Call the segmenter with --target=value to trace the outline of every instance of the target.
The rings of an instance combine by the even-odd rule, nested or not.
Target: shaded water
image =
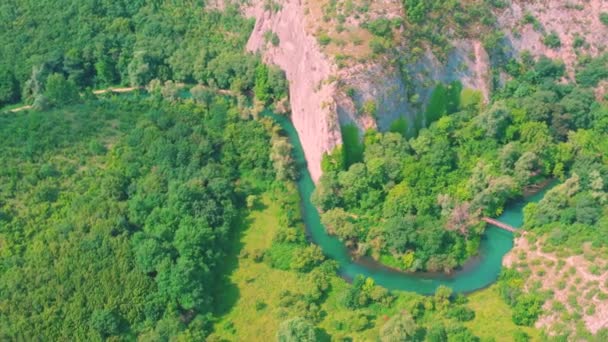
[[[372,278],[376,284],[392,290],[399,290],[412,291],[423,294],[432,294],[438,286],[443,285],[450,287],[456,292],[469,292],[489,286],[496,281],[502,266],[502,258],[513,246],[513,234],[504,230],[491,226],[487,228],[480,245],[479,255],[469,262],[465,267],[448,275],[435,275],[401,272],[382,267],[374,262],[352,260],[347,249],[339,239],[328,234],[321,223],[319,213],[310,200],[315,187],[307,168],[304,154],[299,137],[289,118],[273,114],[267,114],[279,123],[288,136],[294,148],[294,155],[300,176],[297,184],[301,199],[303,220],[310,238],[314,243],[320,246],[326,256],[335,260],[340,264],[340,275],[350,280],[358,275]],[[539,201],[547,190],[545,189],[535,195],[508,206],[498,220],[515,227],[520,227],[523,222],[523,208],[526,203]]]

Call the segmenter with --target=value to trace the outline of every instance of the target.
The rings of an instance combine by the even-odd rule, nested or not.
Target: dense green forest
[[[408,270],[448,271],[462,264],[475,253],[486,225],[479,220],[484,216],[495,217],[501,213],[506,203],[523,195],[543,179],[557,178],[565,182],[547,194],[545,200],[526,208],[526,228],[550,232],[553,243],[575,245],[590,240],[598,247],[604,246],[608,236],[608,224],[606,212],[606,186],[608,179],[608,163],[605,153],[608,149],[608,108],[596,99],[592,86],[605,76],[606,57],[582,60],[576,74],[578,83],[560,82],[566,71],[561,62],[542,57],[536,60],[524,55],[520,61],[512,60],[506,69],[512,78],[494,96],[490,104],[484,105],[463,98],[457,112],[449,115],[444,110],[428,129],[422,129],[416,137],[408,140],[400,134],[370,131],[365,134],[362,147],[338,149],[325,157],[324,173],[312,199],[323,212],[322,219],[328,229],[361,254],[369,254],[392,266]]]
[[[193,104],[179,105],[156,99],[141,100],[136,97],[103,100],[41,113],[0,117],[0,134],[3,144],[0,197],[1,243],[2,264],[0,276],[1,332],[3,339],[93,339],[121,334],[126,337],[143,334],[154,340],[183,334],[187,339],[206,335],[215,300],[213,294],[221,276],[220,270],[231,232],[237,224],[247,195],[275,179],[270,157],[270,129],[257,121],[242,121],[230,101],[215,96],[206,108]],[[251,185],[245,179],[254,179],[256,185]]]
[[[205,11],[198,1],[174,3],[155,1],[54,1],[36,2],[10,1],[0,4],[0,105],[18,102],[33,103],[35,111],[24,115],[4,114],[0,117],[0,134],[3,146],[0,180],[0,336],[7,340],[62,339],[96,340],[116,336],[128,338],[203,340],[208,333],[224,269],[223,262],[230,247],[229,241],[239,223],[249,195],[269,187],[275,178],[289,172],[289,149],[277,137],[270,123],[242,120],[249,116],[242,94],[254,93],[261,105],[287,95],[283,74],[261,64],[257,56],[244,53],[244,45],[253,25],[230,7],[225,12]],[[150,97],[143,99],[136,95],[98,100],[92,97],[89,89],[114,85],[146,86],[150,83]],[[180,93],[179,82],[199,84],[189,91],[193,100],[184,105],[174,102]],[[237,98],[220,97],[213,88],[229,89]]]
[[[204,10],[203,1],[133,1],[93,0],[79,1],[61,0],[56,1],[4,1],[0,6],[0,105],[17,102],[45,102],[44,95],[47,78],[54,74],[62,75],[74,87],[81,89],[89,87],[100,88],[112,85],[146,86],[152,80],[195,83],[242,91],[252,90],[259,60],[255,55],[244,54],[244,47],[253,25],[253,21],[244,19],[233,6],[222,12]],[[277,79],[272,73],[269,82]]]
[[[94,340],[213,341],[257,339],[287,341],[348,340],[413,341],[481,341],[476,332],[493,338],[497,326],[507,339],[526,341],[541,334],[532,328],[553,292],[526,285],[527,274],[505,269],[494,287],[466,297],[441,286],[432,297],[388,290],[362,275],[348,281],[338,276],[339,266],[306,238],[297,184],[298,176],[290,142],[277,125],[263,114],[288,96],[284,73],[243,50],[254,23],[229,4],[224,11],[206,10],[204,1],[84,0],[8,1],[0,4],[0,106],[33,104],[32,111],[0,113],[0,340]],[[608,77],[608,54],[594,58],[581,55],[570,82],[563,62],[542,57],[506,58],[491,10],[506,6],[502,0],[469,2],[406,0],[406,17],[364,23],[373,36],[374,51],[387,50],[393,42],[395,23],[403,23],[402,38],[411,42],[411,51],[394,59],[403,68],[422,55],[425,44],[442,61],[450,51],[450,40],[469,36],[481,39],[491,58],[496,74],[505,74],[488,100],[457,82],[438,85],[414,122],[396,121],[391,132],[368,131],[360,138],[357,126],[342,126],[343,145],[323,157],[323,174],[312,198],[328,231],[341,239],[358,256],[368,255],[399,270],[451,272],[476,255],[486,227],[480,218],[500,215],[506,206],[552,181],[558,184],[539,202],[526,206],[523,228],[553,251],[582,252],[584,245],[603,254],[608,246],[608,99],[594,88]],[[134,87],[128,94],[93,94],[92,90],[121,85]],[[376,102],[365,103],[363,113],[374,115]],[[605,340],[606,329],[598,331],[595,340]],[[401,69],[404,84],[412,75]],[[585,330],[579,335],[594,340]]]

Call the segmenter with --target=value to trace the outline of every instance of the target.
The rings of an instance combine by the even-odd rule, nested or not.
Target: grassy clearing
[[[246,258],[239,256],[237,267],[230,277],[230,281],[236,288],[225,290],[219,300],[220,304],[225,302],[234,304],[215,325],[215,331],[214,335],[222,340],[261,341],[270,341],[276,339],[276,330],[279,324],[284,318],[280,318],[279,293],[284,290],[298,288],[299,276],[294,272],[284,271],[270,268],[265,262],[256,263],[251,257]],[[252,210],[245,221],[240,240],[242,250],[251,253],[256,250],[266,250],[271,246],[273,238],[279,226],[278,218],[280,209],[276,202],[272,202],[268,195],[263,195],[257,208]]]
[[[227,341],[275,341],[278,327],[283,320],[299,315],[295,307],[280,307],[280,293],[287,290],[298,293],[309,285],[305,275],[292,271],[285,271],[270,267],[266,261],[255,262],[253,256],[258,251],[266,251],[271,247],[273,238],[280,227],[279,220],[281,209],[268,193],[260,196],[259,205],[246,216],[241,233],[235,240],[235,254],[240,256],[234,262],[234,271],[229,275],[228,282],[221,290],[217,314],[220,318],[216,323],[210,340]],[[321,341],[340,340],[348,337],[354,341],[376,341],[381,327],[390,317],[403,310],[411,307],[412,302],[422,297],[414,293],[395,292],[396,300],[389,308],[374,303],[365,308],[354,310],[346,309],[342,303],[342,295],[348,291],[349,285],[340,277],[332,277],[331,282],[331,289],[321,306],[322,319],[317,325]],[[511,308],[505,304],[499,296],[496,286],[470,295],[468,306],[476,311],[476,318],[466,324],[475,334],[482,338],[494,337],[496,341],[512,341],[514,332],[521,329],[535,340],[539,339],[538,331],[533,328],[522,328],[515,326],[511,319]],[[427,314],[421,322],[426,325],[438,319],[449,325],[450,321],[433,311]]]
[[[484,290],[476,292],[468,296],[468,307],[474,310],[476,315],[474,320],[466,323],[466,325],[473,333],[481,338],[493,338],[497,341],[513,341],[515,332],[519,330],[523,331],[531,337],[531,341],[537,341],[540,339],[539,330],[532,327],[520,327],[514,324],[511,319],[512,310],[501,298],[496,285]]]
[[[297,292],[308,285],[304,276],[293,271],[285,271],[272,268],[265,262],[256,263],[251,256],[255,250],[267,250],[271,246],[273,238],[279,227],[278,219],[280,210],[277,204],[270,199],[270,194],[261,195],[260,203],[256,209],[251,211],[245,221],[237,249],[248,252],[249,256],[245,258],[241,252],[234,271],[229,277],[229,284],[221,290],[219,302],[228,304],[217,309],[222,318],[215,324],[211,339],[233,341],[272,341],[276,339],[276,331],[281,322],[297,314],[290,308],[282,308],[279,303],[281,292],[287,290]],[[322,322],[318,324],[321,338],[350,337],[357,341],[375,340],[379,328],[387,317],[397,312],[396,305],[389,311],[373,304],[367,309],[354,311],[345,308],[340,302],[341,294],[347,290],[348,285],[342,278],[334,277],[331,282],[332,289],[322,306],[325,316]],[[361,326],[360,331],[352,331],[351,322],[363,315],[378,317]],[[403,302],[406,296],[402,296],[397,302]],[[407,298],[412,298],[417,295],[411,294]]]

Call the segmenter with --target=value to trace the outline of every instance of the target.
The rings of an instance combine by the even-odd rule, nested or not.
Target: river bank
[[[483,237],[480,246],[478,256],[461,269],[456,271],[449,275],[406,273],[392,269],[377,263],[372,263],[368,260],[352,260],[349,251],[337,237],[329,235],[320,221],[319,213],[310,200],[315,187],[306,166],[306,161],[298,135],[289,118],[270,113],[266,114],[271,117],[283,128],[294,148],[294,156],[300,177],[297,183],[301,199],[301,204],[305,226],[310,240],[320,246],[325,254],[339,263],[341,276],[348,280],[360,275],[371,278],[378,284],[388,289],[395,290],[413,291],[422,294],[432,294],[440,286],[447,286],[460,293],[467,293],[487,287],[496,281],[502,267],[502,258],[513,246],[513,234],[509,232],[490,226]],[[528,203],[540,200],[547,188],[522,200],[511,204],[497,219],[514,227],[520,227],[523,222],[523,208]]]

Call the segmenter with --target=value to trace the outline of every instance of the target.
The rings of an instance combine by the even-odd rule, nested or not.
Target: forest
[[[221,11],[206,7],[205,1],[50,0],[38,1],[10,0],[0,6],[0,340],[225,341],[251,340],[306,341],[472,341],[515,340],[565,341],[574,336],[590,341],[606,341],[608,330],[600,329],[594,335],[578,325],[575,334],[549,335],[534,327],[554,294],[536,283],[528,287],[526,279],[546,273],[504,268],[495,285],[466,296],[442,285],[431,295],[389,290],[362,276],[344,279],[339,264],[307,239],[298,184],[305,161],[298,162],[286,133],[270,116],[288,112],[288,83],[281,69],[262,63],[260,55],[245,53],[245,45],[255,23],[230,4]],[[499,216],[505,207],[552,183],[543,200],[525,206],[523,229],[546,246],[540,252],[572,253],[602,255],[608,247],[608,97],[596,88],[608,78],[608,54],[593,57],[581,55],[573,71],[561,61],[525,54],[511,59],[499,48],[502,36],[490,29],[495,23],[490,9],[505,6],[505,1],[483,1],[479,7],[452,1],[404,0],[409,11],[395,21],[380,20],[365,23],[379,52],[393,43],[394,22],[404,24],[403,37],[412,41],[412,53],[395,58],[404,67],[426,42],[440,60],[449,52],[448,39],[473,36],[482,40],[495,66],[494,91],[486,104],[479,93],[456,82],[436,84],[428,102],[412,122],[398,118],[386,133],[371,129],[362,133],[353,124],[340,127],[344,144],[323,156],[321,177],[312,198],[327,232],[338,237],[356,257],[368,256],[397,271],[451,273],[476,257],[487,226],[481,218]],[[608,297],[596,283],[591,299]],[[454,30],[446,30],[437,19],[448,16]],[[580,324],[582,313],[559,317]],[[103,90],[112,87],[129,87],[123,95]],[[364,104],[363,113],[375,113],[374,101]],[[268,42],[276,46],[280,39],[270,31]],[[32,108],[16,113],[10,109],[28,105]],[[274,12],[279,4],[265,3]],[[480,35],[470,23],[483,27]],[[590,273],[605,272],[597,265]]]
[[[240,120],[232,102],[221,97],[213,97],[207,108],[193,104],[177,104],[155,99],[135,99],[112,98],[70,106],[47,112],[14,117],[2,116],[0,128],[3,144],[0,202],[2,223],[1,328],[3,339],[93,339],[121,335],[125,337],[141,335],[153,339],[181,336],[200,340],[209,332],[210,316],[229,239],[238,223],[247,196],[258,186],[263,188],[275,178],[269,151],[270,129],[261,122]],[[245,179],[255,179],[254,186]],[[238,142],[247,138],[248,144]]]
[[[0,106],[18,102],[48,104],[44,90],[48,78],[55,74],[63,76],[72,88],[83,90],[89,88],[98,89],[117,85],[146,86],[154,79],[163,84],[168,80],[176,83],[199,84],[240,92],[252,91],[259,59],[254,55],[244,53],[244,47],[254,23],[242,17],[236,7],[228,6],[223,12],[203,10],[202,1],[133,1],[91,0],[82,1],[60,0],[39,2],[7,1],[0,4],[0,41],[3,47],[0,51]],[[281,74],[273,71],[268,82],[281,82]]]
[[[566,74],[563,63],[543,57],[536,60],[524,55],[520,61],[512,60],[505,69],[513,77],[503,88],[496,92],[490,104],[481,106],[468,91],[462,91],[460,99],[449,95],[449,91],[443,96],[432,96],[429,108],[444,108],[426,118],[432,124],[410,139],[399,133],[367,131],[359,144],[356,139],[345,140],[345,146],[325,156],[324,172],[312,199],[322,212],[322,220],[328,229],[361,255],[369,254],[388,265],[405,270],[449,271],[463,264],[476,253],[486,225],[479,218],[499,216],[508,202],[518,199],[544,179],[558,179],[565,182],[548,193],[544,200],[526,208],[526,228],[549,233],[554,244],[572,246],[589,241],[599,248],[604,246],[608,236],[608,222],[605,215],[608,168],[606,161],[607,142],[608,108],[596,100],[592,87],[605,77],[606,56],[584,61],[576,72],[577,84],[558,82]]]
[[[137,1],[56,1],[34,2],[11,1],[0,4],[2,48],[0,52],[0,105],[20,102],[33,104],[34,110],[23,115],[8,113],[0,115],[0,134],[2,142],[0,181],[0,335],[4,340],[61,339],[96,340],[119,336],[128,338],[202,340],[210,333],[213,312],[225,267],[223,262],[249,195],[267,188],[275,178],[275,165],[287,164],[289,156],[277,152],[271,160],[271,137],[277,133],[269,122],[243,120],[242,98],[224,97],[218,88],[244,95],[253,91],[262,103],[286,95],[284,75],[261,64],[258,56],[245,54],[243,47],[252,25],[229,7],[225,12],[203,11],[197,2],[175,4]],[[152,82],[148,98],[135,94],[97,98],[91,95],[91,89],[117,85],[145,86]],[[194,83],[188,103],[175,102],[180,90],[178,82]]]

